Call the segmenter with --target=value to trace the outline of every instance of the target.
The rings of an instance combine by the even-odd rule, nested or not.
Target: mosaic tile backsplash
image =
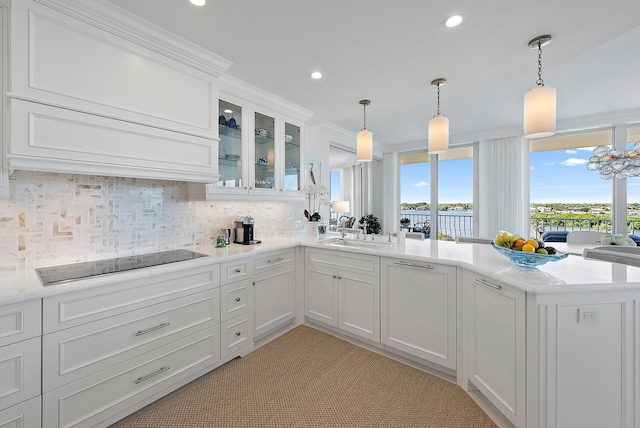
[[[214,244],[220,228],[231,228],[236,216],[252,215],[255,219],[257,239],[281,232],[290,213],[302,212],[304,203],[269,201],[188,201],[187,183],[179,182],[128,178],[17,171],[10,178],[10,199],[0,202],[0,270],[27,269],[64,263],[123,256],[140,253]]]

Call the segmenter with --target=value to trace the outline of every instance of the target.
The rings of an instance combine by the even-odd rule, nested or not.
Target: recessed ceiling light
[[[450,28],[458,26],[463,20],[462,16],[458,15],[454,15],[446,19],[445,24],[446,26]]]
[[[322,73],[318,71],[315,71],[310,74],[311,78],[316,79],[320,79],[322,77]]]
[[[206,0],[189,0],[193,5],[198,6],[204,6],[206,4]]]

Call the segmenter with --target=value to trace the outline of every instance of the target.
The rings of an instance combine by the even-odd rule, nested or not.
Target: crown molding
[[[111,3],[103,1],[69,0],[33,0],[34,2],[55,10],[141,46],[215,77],[219,77],[223,73],[234,63],[195,44],[184,39]]]
[[[234,77],[225,74],[220,76],[219,81],[219,90],[271,109],[272,109],[298,120],[306,122],[314,113],[301,107],[282,98],[276,96],[266,91],[242,81]]]

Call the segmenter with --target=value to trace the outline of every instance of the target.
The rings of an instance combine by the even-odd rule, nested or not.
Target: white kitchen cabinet
[[[321,322],[375,342],[380,342],[380,286],[379,257],[312,249],[307,249],[305,265],[305,317]]]
[[[217,180],[218,133],[217,122],[218,76],[228,68],[230,62],[175,37],[105,2],[73,2],[58,0],[39,1],[23,0],[12,4],[11,17],[11,144],[8,157],[10,169],[22,169],[206,182]]]
[[[258,196],[270,199],[303,200],[304,172],[303,158],[304,152],[304,121],[311,115],[298,107],[264,94],[258,90],[238,83],[225,76],[221,81],[221,86],[218,116],[219,141],[218,168],[220,178],[217,182],[205,185],[189,184],[189,197],[194,200],[203,199],[251,199]]]
[[[612,289],[605,293],[596,293],[529,295],[527,299],[527,355],[527,427],[561,428],[566,427],[630,427],[638,425],[637,414],[640,404],[640,399],[637,394],[637,369],[640,365],[637,339],[640,335],[640,295],[636,290],[631,293]],[[613,264],[612,269],[626,271],[626,266]]]
[[[289,250],[270,252],[255,259],[256,274],[253,283],[255,311],[254,337],[261,337],[291,322],[295,317],[296,311],[295,304],[296,300],[295,285],[296,270],[294,262],[295,252],[294,248]]]
[[[383,344],[451,369],[456,369],[457,340],[457,269],[454,267],[410,260],[383,258],[381,265],[381,340]]]
[[[41,428],[41,397],[37,395],[37,397],[0,411],[0,428]]]
[[[43,428],[78,427],[105,427],[143,406],[149,403],[149,399],[156,399],[165,394],[200,376],[213,368],[212,362],[218,361],[220,354],[220,325],[213,328],[203,330],[100,371],[96,372],[43,394]]]
[[[135,280],[124,280],[101,287],[96,287],[45,297],[43,303],[45,332],[42,338],[43,354],[47,356],[42,367],[43,403],[43,427],[75,426],[80,427],[106,426],[205,373],[221,363],[221,338],[220,265],[204,265],[189,267],[190,262],[174,263],[171,272],[161,275],[148,275]]]
[[[495,280],[464,270],[462,282],[464,290],[464,314],[466,321],[466,339],[467,379],[475,387],[512,423],[518,427],[524,427],[526,419],[526,341],[527,334],[526,321],[526,303],[525,292]]]
[[[14,407],[35,397],[38,401],[41,393],[41,303],[40,299],[9,304],[0,306],[0,427],[3,421],[15,421],[24,420],[22,411],[23,407]]]

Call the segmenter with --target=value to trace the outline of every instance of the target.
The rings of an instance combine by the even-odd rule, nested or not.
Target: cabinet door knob
[[[342,276],[338,276],[338,279],[342,279]]]
[[[241,298],[240,297],[236,297],[235,301],[238,302],[242,301],[241,300]]]
[[[240,336],[241,335],[241,331],[240,333],[239,331],[235,333],[236,336]]]
[[[332,275],[333,278],[337,278],[337,275],[333,274],[335,275]]]
[[[252,285],[254,285],[255,287],[256,283],[255,280],[254,282],[253,280]]]

